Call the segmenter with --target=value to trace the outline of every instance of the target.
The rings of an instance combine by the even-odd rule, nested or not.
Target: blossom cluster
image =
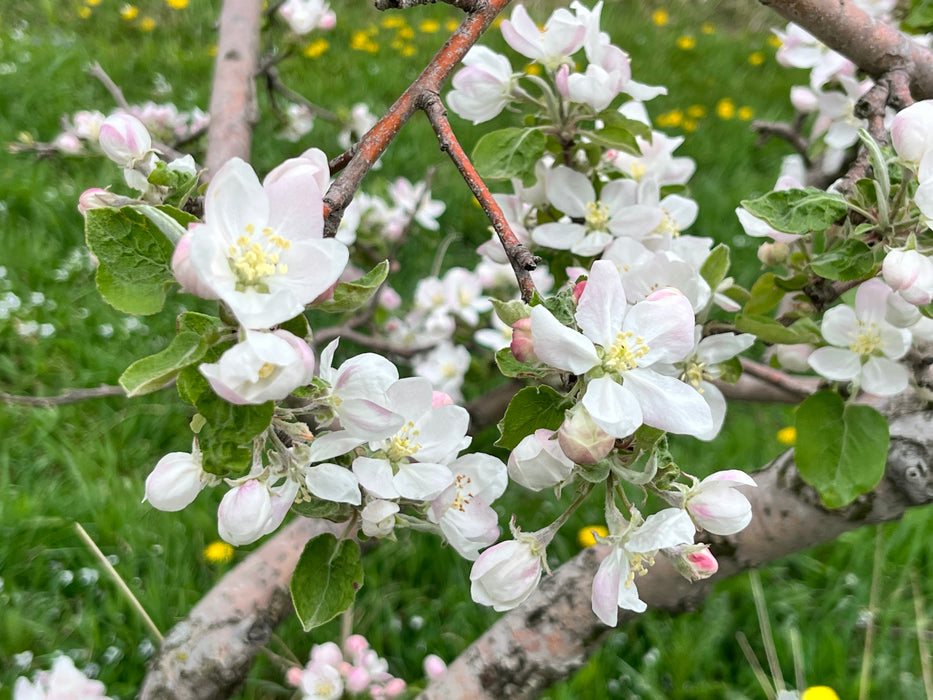
[[[31,682],[23,676],[17,679],[13,689],[13,700],[53,700],[57,698],[107,699],[104,683],[89,678],[75,667],[71,658],[63,654],[55,659],[51,670],[37,672]]]

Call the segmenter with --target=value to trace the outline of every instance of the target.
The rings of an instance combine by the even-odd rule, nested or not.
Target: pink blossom
[[[698,526],[715,535],[732,535],[744,529],[752,519],[752,509],[749,500],[735,487],[746,486],[757,487],[754,479],[744,472],[737,470],[727,470],[715,473],[705,478],[685,495],[684,506]]]

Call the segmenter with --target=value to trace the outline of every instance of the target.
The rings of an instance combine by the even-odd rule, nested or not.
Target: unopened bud
[[[578,464],[589,465],[594,464],[606,457],[613,448],[615,443],[615,438],[604,431],[594,422],[589,414],[581,404],[568,412],[568,414],[558,431],[558,441],[562,452],[570,459]]]
[[[150,134],[141,121],[129,114],[120,113],[109,116],[101,125],[98,137],[101,148],[108,157],[123,168],[132,169],[139,163],[145,160],[152,150],[152,143]]]
[[[780,242],[775,242],[771,243],[763,243],[759,248],[757,252],[757,256],[762,263],[766,265],[771,266],[782,264],[787,258],[790,252],[789,247],[786,243]]]
[[[512,339],[510,345],[510,349],[514,357],[521,362],[536,362],[538,358],[534,351],[534,346],[531,331],[531,320],[529,316],[515,321],[512,325]]]
[[[84,217],[89,210],[101,208],[119,208],[136,201],[130,198],[116,194],[105,189],[99,188],[90,188],[82,193],[79,197],[78,204],[78,212]]]
[[[587,280],[584,280],[577,283],[574,287],[572,292],[575,302],[579,303],[581,297],[583,292],[586,288]]]
[[[424,658],[423,663],[424,672],[427,677],[432,680],[438,678],[446,673],[447,667],[446,663],[438,656],[434,654],[430,654]]]
[[[676,548],[666,549],[662,552],[670,558],[678,572],[688,580],[696,581],[708,578],[718,571],[718,562],[711,552],[707,544],[695,544],[691,545],[682,545]]]

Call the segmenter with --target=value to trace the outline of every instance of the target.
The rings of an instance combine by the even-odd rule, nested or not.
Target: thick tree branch
[[[374,5],[377,10],[383,11],[391,9],[409,9],[416,6],[422,5],[433,4],[437,2],[444,2],[460,9],[468,13],[476,11],[482,8],[484,0],[374,0]]]
[[[697,609],[711,591],[711,583],[835,538],[857,527],[900,519],[908,507],[933,503],[933,412],[906,415],[891,423],[892,438],[885,477],[876,489],[845,508],[833,511],[824,508],[814,490],[802,481],[789,451],[754,475],[759,487],[746,491],[755,513],[751,525],[738,535],[708,539],[721,567],[715,578],[691,585],[661,558],[645,578],[638,578],[639,593],[651,609],[680,613]],[[592,580],[601,559],[609,552],[604,547],[586,549],[543,581],[538,591],[523,605],[502,618],[450,665],[447,674],[433,683],[418,697],[423,700],[500,700],[537,697],[542,690],[580,668],[609,631],[592,613],[590,606]],[[635,613],[620,611],[620,625],[635,618]]]
[[[221,14],[217,56],[209,106],[210,120],[208,131],[206,162],[209,177],[234,156],[249,161],[253,124],[257,118],[257,111],[254,78],[258,65],[259,29],[262,0],[225,0]]]
[[[338,536],[344,525],[300,517],[275,535],[232,570],[193,608],[188,617],[169,631],[157,654],[151,661],[139,695],[141,700],[220,700],[231,697],[242,684],[260,647],[268,642],[274,629],[293,610],[288,585],[306,541],[327,531]]]
[[[933,53],[917,44],[885,22],[871,18],[854,3],[841,0],[758,0],[788,20],[799,25],[829,47],[853,61],[856,65],[876,79],[894,71],[903,71],[910,79],[910,87],[915,100],[933,98]]]

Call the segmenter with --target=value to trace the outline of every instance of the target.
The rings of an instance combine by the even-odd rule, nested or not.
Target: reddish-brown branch
[[[385,116],[362,138],[357,150],[332,184],[324,198],[325,235],[335,236],[344,209],[352,199],[362,180],[411,116],[419,107],[419,101],[427,94],[437,94],[450,74],[460,63],[467,52],[490,25],[498,14],[512,0],[487,0],[478,4],[476,11],[468,16],[435,56],[421,74],[389,109]]]
[[[900,70],[910,77],[910,86],[915,100],[933,98],[933,53],[917,44],[888,24],[870,17],[854,3],[837,0],[758,0],[764,5],[769,7],[787,19],[799,25],[829,47],[850,59],[860,68],[877,79],[890,72]]]
[[[528,304],[534,296],[535,288],[530,272],[536,268],[537,262],[535,256],[524,246],[511,229],[505,216],[495,199],[469,159],[453,132],[446,115],[446,111],[437,94],[426,94],[419,104],[424,110],[437,136],[441,150],[447,152],[485,212],[501,242],[515,274],[518,282],[522,298]]]
[[[257,120],[257,111],[254,78],[258,65],[259,30],[262,4],[261,0],[225,0],[220,19],[218,45],[209,109],[210,123],[208,130],[206,162],[209,177],[231,158],[238,157],[249,161],[252,136],[252,124]]]
[[[444,2],[469,13],[477,10],[482,7],[484,0],[375,0],[374,5],[376,9],[382,11],[392,9],[407,9],[421,5],[433,4],[439,1]]]

